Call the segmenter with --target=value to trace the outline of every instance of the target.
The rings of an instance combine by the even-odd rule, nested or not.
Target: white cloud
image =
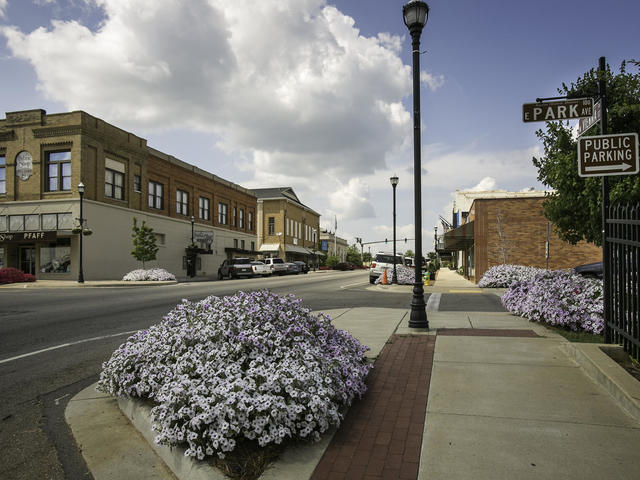
[[[435,91],[439,88],[444,85],[444,75],[435,75],[427,72],[423,70],[420,73],[420,79],[421,83],[428,87],[431,91]]]
[[[496,189],[496,179],[492,177],[484,177],[478,184],[468,190],[475,191],[488,191]]]
[[[8,2],[8,0],[0,0],[0,18],[6,18],[6,9]]]

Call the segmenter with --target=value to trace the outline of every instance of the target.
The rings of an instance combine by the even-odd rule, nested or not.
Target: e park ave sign
[[[582,99],[561,100],[563,101],[529,103],[523,104],[523,122],[554,121],[574,119],[593,116],[593,98],[580,98]]]
[[[578,138],[578,170],[579,176],[586,177],[636,174],[640,171],[638,133],[627,133],[625,134],[617,134],[582,137]]]

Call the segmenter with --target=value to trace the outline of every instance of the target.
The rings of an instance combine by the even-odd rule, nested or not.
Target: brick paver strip
[[[411,336],[393,335],[383,349],[367,379],[368,390],[361,400],[355,401],[312,475],[313,480],[403,479],[412,480],[417,479],[418,468],[435,343],[435,335]]]
[[[452,336],[479,336],[502,337],[515,337],[538,338],[542,338],[532,330],[508,329],[485,329],[463,328],[452,329],[444,328],[437,329],[437,335]]]

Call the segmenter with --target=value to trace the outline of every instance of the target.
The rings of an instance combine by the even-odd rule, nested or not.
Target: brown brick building
[[[480,280],[485,271],[493,266],[503,264],[514,264],[546,268],[548,255],[548,269],[567,269],[581,264],[602,261],[602,250],[598,246],[584,242],[573,245],[562,241],[553,231],[553,227],[543,215],[542,208],[544,193],[540,195],[512,198],[476,198],[471,205],[465,223],[445,233],[444,242],[446,250],[462,252],[461,259],[466,277],[476,282]]]
[[[81,111],[48,115],[43,109],[8,113],[0,123],[0,266],[12,266],[34,274],[39,278],[77,278],[79,270],[79,236],[71,231],[80,224],[78,184],[84,184],[83,217],[94,234],[83,237],[83,268],[86,279],[115,279],[142,265],[131,256],[131,229],[134,218],[153,227],[160,250],[155,261],[146,267],[164,267],[179,278],[187,275],[185,249],[191,242],[192,234],[200,249],[195,265],[197,275],[213,276],[224,259],[237,254],[256,254],[257,199],[249,190],[147,146],[146,140]]]

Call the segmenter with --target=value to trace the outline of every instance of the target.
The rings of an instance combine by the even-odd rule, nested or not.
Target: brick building
[[[250,191],[257,197],[258,221],[257,230],[258,248],[264,257],[279,257],[287,261],[303,261],[309,264],[315,264],[320,254],[318,240],[320,214],[303,204],[290,186],[274,188],[254,189]]]
[[[562,241],[553,230],[553,225],[543,216],[542,205],[544,198],[544,192],[528,192],[531,194],[518,196],[500,195],[496,198],[474,198],[468,212],[464,212],[465,222],[444,233],[444,249],[458,253],[459,266],[463,267],[466,278],[477,282],[489,267],[502,264],[515,264],[553,269],[565,269],[574,267],[580,264],[602,261],[602,249],[584,241],[574,245]]]
[[[187,258],[185,249],[191,242],[192,232],[199,251],[195,264],[197,276],[213,276],[224,259],[237,254],[256,254],[257,199],[249,190],[147,146],[146,140],[81,111],[48,115],[43,109],[6,113],[6,118],[0,121],[0,266],[12,266],[34,274],[39,278],[76,279],[79,271],[79,236],[71,231],[80,224],[78,184],[84,183],[83,216],[93,235],[83,237],[83,269],[85,278],[89,280],[121,278],[125,273],[141,266],[130,254],[132,247],[131,234],[133,218],[154,228],[159,248],[156,261],[148,263],[147,267],[163,267],[181,279],[187,276]]]

